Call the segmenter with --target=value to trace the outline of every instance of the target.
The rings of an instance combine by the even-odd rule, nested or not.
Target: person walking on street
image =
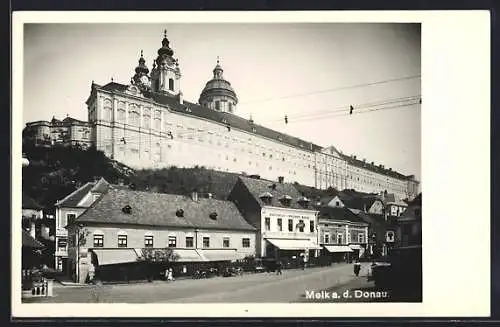
[[[354,264],[354,274],[357,276],[359,276],[359,273],[361,268],[361,264],[357,259]]]
[[[278,261],[277,264],[277,268],[276,266],[277,270],[275,271],[277,271],[277,275],[282,275],[282,265],[281,261]]]

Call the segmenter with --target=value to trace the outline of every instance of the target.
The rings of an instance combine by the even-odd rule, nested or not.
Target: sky
[[[218,56],[226,78],[234,88],[239,100],[235,114],[252,119],[258,124],[298,137],[321,146],[333,145],[345,154],[379,164],[405,174],[413,174],[421,181],[421,110],[418,104],[399,106],[409,103],[394,99],[419,98],[421,93],[421,37],[419,24],[364,23],[258,23],[112,24],[26,24],[24,28],[24,73],[23,122],[69,117],[87,120],[86,100],[89,96],[92,81],[103,86],[111,80],[128,85],[138,63],[141,49],[150,70],[165,30],[182,72],[181,87],[185,100],[196,103],[203,88],[210,79]],[[347,114],[351,104],[354,108],[352,116]],[[285,125],[285,114],[289,121]]]

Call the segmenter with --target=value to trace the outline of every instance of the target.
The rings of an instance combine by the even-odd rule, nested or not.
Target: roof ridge
[[[92,184],[94,183],[92,182],[87,182],[81,186],[77,189],[72,192],[62,199],[58,201],[56,201],[55,206],[60,205],[58,204],[62,203],[67,200],[73,195],[86,187],[87,185]]]

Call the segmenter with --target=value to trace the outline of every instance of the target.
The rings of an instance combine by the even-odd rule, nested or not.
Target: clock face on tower
[[[142,76],[140,79],[141,83],[142,81],[142,84],[146,85],[149,85],[150,82],[148,77],[146,76]]]

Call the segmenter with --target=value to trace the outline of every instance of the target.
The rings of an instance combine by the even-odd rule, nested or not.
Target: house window
[[[174,90],[174,81],[171,77],[169,80],[169,90],[172,91]]]
[[[303,220],[299,220],[299,225],[298,223],[299,230],[300,232],[304,232],[304,222]]]
[[[280,231],[284,230],[282,228],[282,219],[280,218],[278,218],[277,221],[278,226],[278,230]]]
[[[126,249],[127,245],[127,235],[118,235],[118,247],[121,248],[125,247]]]
[[[338,234],[337,237],[337,243],[339,244],[343,244],[343,236],[342,234]]]
[[[64,222],[64,224],[60,227],[64,228],[66,226],[64,225],[69,225],[73,224],[75,219],[76,219],[76,214],[70,213],[72,214],[66,214],[66,222]]]
[[[186,246],[187,248],[191,248],[194,247],[194,238],[190,236],[188,237],[186,237]]]
[[[338,201],[336,201],[336,206],[339,207],[340,206],[340,202]]]
[[[205,248],[209,248],[210,246],[210,238],[208,237],[203,237],[203,247]]]
[[[174,236],[169,236],[168,241],[168,247],[176,248],[174,247],[176,247],[176,237]]]
[[[330,243],[330,235],[327,233],[325,233],[324,236],[324,243],[326,244]]]
[[[265,230],[268,231],[270,230],[270,218],[266,217],[265,220]]]
[[[229,248],[230,246],[230,241],[229,237],[224,237],[223,240],[223,247],[225,248]]]
[[[249,248],[250,246],[250,239],[248,238],[243,238],[242,241],[242,247],[245,248]]]
[[[93,240],[93,247],[98,248],[96,247],[100,247],[102,248],[104,244],[104,235],[100,234],[96,234],[98,235],[94,235]]]
[[[58,241],[57,246],[58,250],[66,250],[67,244],[67,238],[62,238],[58,239]]]
[[[364,235],[361,233],[359,233],[358,236],[358,243],[364,243]]]
[[[314,232],[315,224],[313,220],[311,220],[310,223],[310,232],[312,233]]]
[[[288,222],[288,231],[291,232],[293,231],[293,219],[289,219]]]
[[[153,236],[149,235],[146,235],[144,239],[144,243],[146,248],[152,248],[153,246]]]

